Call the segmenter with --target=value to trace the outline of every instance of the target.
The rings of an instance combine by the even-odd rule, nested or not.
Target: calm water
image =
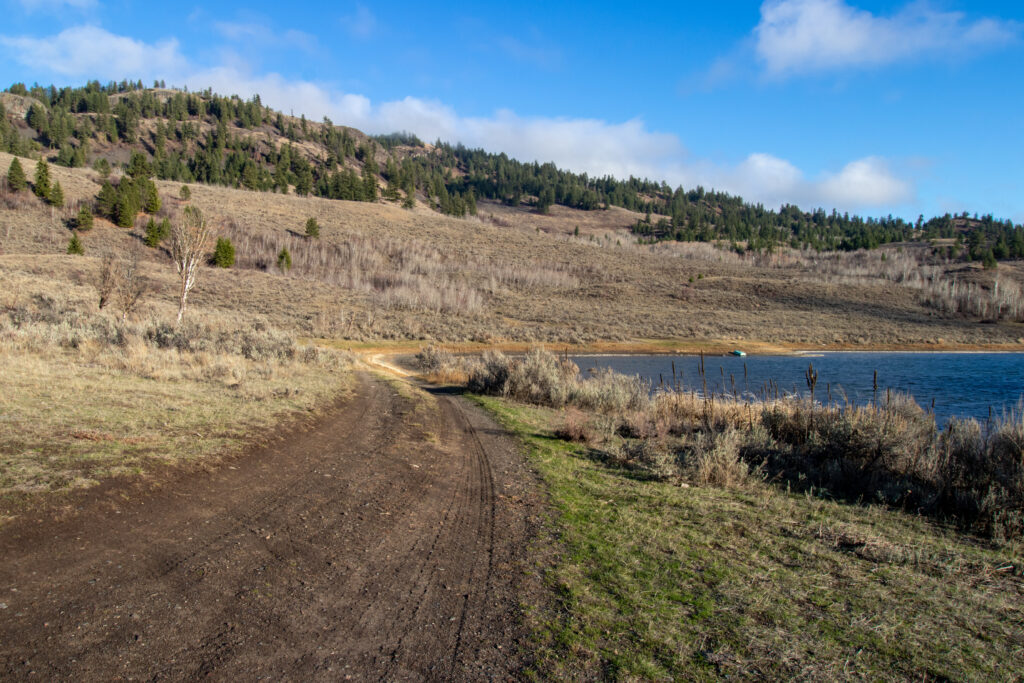
[[[828,352],[796,356],[704,356],[708,392],[761,396],[766,386],[774,381],[780,392],[807,394],[805,374],[810,362],[818,373],[816,399],[825,401],[829,389],[834,400],[863,404],[872,401],[874,372],[878,371],[879,401],[884,401],[887,389],[911,394],[923,408],[930,409],[933,400],[937,419],[941,425],[951,416],[987,419],[991,407],[993,417],[1016,407],[1024,392],[1024,353],[993,353]],[[699,358],[694,356],[579,356],[571,358],[585,374],[591,368],[607,367],[624,374],[638,375],[649,380],[656,389],[660,377],[666,386],[671,385],[673,361],[678,383],[689,390],[700,390]]]

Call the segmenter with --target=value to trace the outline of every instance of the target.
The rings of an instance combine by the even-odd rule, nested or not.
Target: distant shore
[[[752,355],[797,355],[807,353],[834,351],[865,352],[1024,352],[1024,343],[973,344],[937,342],[933,343],[886,344],[872,343],[859,344],[845,343],[817,344],[731,340],[640,340],[595,342],[580,344],[549,342],[437,342],[428,340],[410,341],[357,341],[315,339],[317,343],[362,354],[392,354],[415,353],[420,349],[432,344],[454,353],[471,353],[495,350],[514,353],[542,347],[554,352],[567,352],[573,355],[594,354],[691,355],[699,354],[720,355],[738,349]]]

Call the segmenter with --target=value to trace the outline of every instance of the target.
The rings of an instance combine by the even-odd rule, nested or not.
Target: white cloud
[[[692,158],[677,135],[649,130],[640,118],[616,123],[597,119],[539,117],[523,117],[505,109],[488,116],[464,116],[439,101],[412,97],[377,103],[362,95],[342,92],[323,84],[290,79],[276,73],[255,74],[238,65],[224,64],[209,68],[195,66],[180,53],[176,40],[168,40],[151,45],[89,26],[68,29],[48,38],[0,37],[1,54],[38,70],[45,69],[65,77],[102,80],[127,78],[160,79],[198,91],[210,87],[216,92],[248,98],[258,93],[267,106],[315,120],[328,116],[337,124],[349,125],[372,134],[407,130],[430,142],[439,139],[502,153],[524,161],[555,162],[558,166],[594,176],[643,177],[689,188],[699,185],[736,194],[771,207],[786,203],[846,210],[875,209],[913,200],[914,189],[909,182],[894,175],[882,159],[871,157],[855,160],[836,171],[823,173],[811,180],[790,161],[758,152],[735,164]]]
[[[315,36],[299,30],[293,29],[278,31],[265,24],[257,22],[236,22],[218,21],[213,24],[216,31],[228,40],[236,42],[244,42],[250,46],[265,47],[287,47],[310,52],[316,49],[318,42]]]
[[[884,160],[876,157],[867,157],[847,164],[838,173],[826,176],[820,184],[821,196],[833,204],[843,206],[857,205],[880,206],[896,204],[906,200],[911,194],[911,189],[908,183],[895,177]]]
[[[1014,39],[1020,32],[1019,24],[986,18],[970,22],[961,12],[946,12],[933,9],[925,2],[913,2],[892,16],[884,17],[853,7],[842,0],[766,0],[761,7],[761,19],[754,31],[756,52],[769,74],[779,77],[791,73],[821,71],[835,68],[880,65],[924,55],[955,54],[999,45]]]
[[[141,78],[147,75],[180,72],[187,63],[178,51],[178,43],[174,38],[152,44],[113,34],[101,28],[86,25],[67,29],[54,36],[42,38],[0,36],[0,45],[8,49],[9,57],[31,68],[47,70],[63,76],[81,76],[98,77],[102,75],[112,78]]]

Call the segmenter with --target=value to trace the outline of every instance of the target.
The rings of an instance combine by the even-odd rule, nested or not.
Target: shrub
[[[84,248],[77,233],[73,233],[68,243],[66,253],[70,255],[84,255]]]
[[[286,272],[292,268],[292,258],[289,251],[286,247],[281,249],[277,256],[277,266],[282,272]]]
[[[509,381],[509,373],[510,363],[508,358],[501,352],[488,350],[482,355],[481,360],[471,371],[467,385],[470,391],[483,394],[506,395]]]
[[[105,181],[108,178],[111,171],[111,167],[109,161],[106,159],[101,157],[94,162],[93,167]]]
[[[222,268],[231,268],[235,262],[235,249],[229,238],[218,238],[211,260],[212,265]]]
[[[569,409],[565,413],[562,425],[555,430],[555,436],[561,439],[575,442],[590,443],[596,440],[596,432],[591,422],[583,412],[573,409]]]
[[[320,234],[320,228],[317,221],[314,217],[310,217],[306,222],[305,227],[305,233],[307,237],[314,238],[319,238]]]
[[[429,345],[426,347],[422,348],[415,358],[418,367],[425,372],[431,372],[439,370],[454,363],[454,357],[448,352],[434,345]]]
[[[183,201],[189,201],[191,198],[191,191],[188,185],[182,185],[179,194],[180,199]]]
[[[703,434],[699,439],[694,450],[689,472],[695,484],[723,488],[741,488],[749,483],[751,472],[750,466],[740,457],[740,449],[742,442],[742,435],[735,428],[722,432],[711,432]]]

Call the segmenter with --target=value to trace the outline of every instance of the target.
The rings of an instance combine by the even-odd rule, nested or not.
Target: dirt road
[[[197,472],[172,478],[156,490],[97,494],[69,519],[21,519],[0,530],[0,679],[79,680],[174,680],[210,677],[216,680],[336,680],[507,679],[524,665],[523,633],[517,610],[532,580],[525,578],[525,555],[540,512],[533,476],[510,440],[477,409],[458,397],[438,392],[420,397],[364,372],[357,377],[355,394],[314,425],[224,464],[211,473]]]

